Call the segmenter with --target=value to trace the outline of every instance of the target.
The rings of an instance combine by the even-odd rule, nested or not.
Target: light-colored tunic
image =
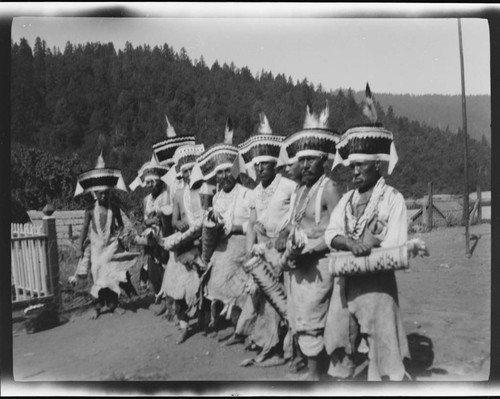
[[[333,279],[328,267],[328,257],[319,255],[308,264],[298,264],[296,269],[289,270],[290,277],[287,300],[289,321],[293,332],[299,334],[299,345],[306,356],[317,356],[323,348],[323,333],[333,285]],[[318,187],[312,187],[313,192],[309,202],[314,204],[315,228],[303,230],[308,236],[308,244],[304,251],[315,247],[324,241],[323,233],[328,223],[328,211],[321,221],[321,199],[323,190],[329,179],[325,178],[318,182]],[[301,187],[298,193],[293,215],[297,214],[300,199],[305,188]],[[303,338],[305,334],[309,338]]]
[[[218,212],[222,217],[224,221],[224,228],[225,234],[220,238],[216,248],[211,258],[211,263],[210,276],[206,288],[206,297],[210,300],[217,300],[222,301],[225,305],[243,307],[246,296],[243,291],[244,287],[248,280],[249,276],[242,268],[241,262],[245,255],[246,251],[246,239],[244,235],[227,235],[231,230],[233,225],[241,225],[245,233],[250,215],[250,210],[248,202],[250,190],[239,184],[236,184],[229,194],[221,190],[214,197],[213,204],[214,210]]]
[[[268,187],[264,188],[261,183],[252,191],[249,203],[251,208],[255,208],[257,215],[257,221],[261,223],[265,228],[267,237],[272,238],[277,238],[282,230],[287,224],[289,220],[291,203],[291,199],[296,189],[297,184],[291,180],[279,174],[277,174],[274,180]]]
[[[279,174],[278,173],[272,183],[268,187],[263,188],[261,183],[252,191],[252,195],[250,199],[250,206],[255,208],[257,216],[257,221],[263,225],[265,232],[261,232],[257,231],[257,242],[261,243],[272,242],[273,248],[266,250],[265,257],[274,270],[276,277],[282,274],[278,265],[280,257],[280,255],[274,247],[275,242],[280,233],[287,224],[289,220],[291,202],[291,198],[296,189],[297,184],[291,180]],[[279,330],[281,321],[279,314],[265,298],[261,292],[252,298],[249,297],[249,301],[252,301],[255,314],[255,324],[252,329],[250,335],[250,341],[262,349],[260,355],[264,356],[280,342]]]
[[[345,377],[352,373],[353,365],[348,356],[343,360],[335,355],[340,350],[351,356],[357,349],[354,346],[357,330],[367,338],[369,350],[368,380],[380,380],[384,375],[393,380],[402,380],[405,373],[403,362],[404,357],[409,357],[408,344],[399,311],[397,287],[394,271],[382,273],[335,278],[333,293],[325,327],[325,346],[328,353],[333,355],[329,374],[339,377]],[[380,247],[392,247],[402,245],[407,241],[407,216],[404,198],[398,191],[384,183],[382,187],[380,199],[375,205],[373,218],[367,221],[365,231],[360,237],[364,240],[380,240]],[[325,239],[329,247],[333,238],[338,235],[347,236],[351,233],[353,225],[346,222],[346,207],[350,206],[349,201],[356,205],[357,193],[352,190],[343,196],[332,213],[329,225],[325,233]]]
[[[171,251],[164,275],[160,292],[162,292],[176,300],[185,300],[190,309],[196,303],[200,280],[197,270],[189,263],[195,259],[199,252],[197,248],[194,248],[182,254]],[[188,221],[191,227],[196,221],[201,221],[203,211],[199,199],[195,194],[194,198],[198,200],[194,202],[189,188],[185,187],[181,189],[181,196]],[[179,255],[183,258],[182,263]]]

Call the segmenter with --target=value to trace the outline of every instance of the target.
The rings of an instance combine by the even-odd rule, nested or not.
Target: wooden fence
[[[414,231],[431,230],[435,227],[464,225],[463,216],[463,196],[457,195],[437,195],[433,194],[432,183],[429,183],[429,195],[419,200],[413,200],[407,201],[408,217],[408,224],[410,231]],[[477,194],[472,192],[469,205],[468,221],[469,225],[479,224],[485,222],[491,222],[491,200],[483,200],[481,191],[478,186]]]
[[[30,304],[58,295],[58,267],[57,240],[55,234],[55,218],[46,217],[42,226],[30,224],[11,224],[11,279],[12,303],[19,305]]]

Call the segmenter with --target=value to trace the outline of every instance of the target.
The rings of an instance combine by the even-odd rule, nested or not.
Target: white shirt
[[[257,215],[257,220],[265,227],[268,238],[276,238],[289,221],[291,202],[291,198],[296,189],[297,185],[295,182],[279,174],[277,174],[274,180],[268,187],[264,188],[261,182],[253,191],[252,189],[249,203],[251,208],[255,208]]]
[[[233,189],[228,193],[221,190],[215,194],[213,201],[213,207],[222,217],[227,230],[230,230],[233,225],[241,225],[245,234],[246,232],[250,215],[250,206],[249,202],[251,190],[237,183]]]
[[[160,195],[153,199],[152,194],[148,194],[145,198],[144,203],[144,215],[145,219],[161,213],[168,215],[172,213],[172,204],[168,190],[164,190]]]
[[[399,246],[404,244],[407,240],[407,210],[403,195],[392,187],[386,185],[381,198],[378,204],[376,213],[379,221],[386,226],[380,234],[373,235],[381,241],[380,246],[386,248]],[[354,190],[351,190],[342,196],[338,204],[334,209],[331,215],[329,224],[325,232],[325,240],[328,246],[332,249],[331,244],[332,239],[338,235],[343,236],[347,236],[345,217],[346,207],[351,196]]]

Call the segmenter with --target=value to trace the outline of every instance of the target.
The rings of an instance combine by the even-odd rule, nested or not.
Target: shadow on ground
[[[405,367],[407,371],[413,379],[417,379],[419,377],[428,377],[432,375],[447,375],[447,370],[432,367],[434,360],[434,354],[432,341],[429,337],[416,333],[410,333],[407,337],[411,359],[405,359]]]
[[[149,309],[150,306],[154,304],[155,299],[153,294],[145,293],[147,294],[142,294],[121,300],[119,306],[125,310],[129,310],[130,311],[135,312],[139,309]]]

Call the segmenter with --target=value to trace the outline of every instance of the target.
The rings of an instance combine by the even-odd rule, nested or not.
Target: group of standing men
[[[182,331],[177,343],[183,343],[191,333],[190,318],[197,315],[199,328],[207,332],[210,326],[216,333],[222,316],[233,322],[234,332],[224,345],[248,342],[248,349],[257,349],[258,355],[245,364],[270,365],[288,361],[299,369],[304,366],[301,378],[315,381],[326,374],[339,379],[353,378],[363,354],[368,358],[368,380],[401,380],[405,377],[404,358],[409,356],[408,345],[399,313],[397,288],[394,271],[365,275],[334,277],[329,266],[330,252],[349,251],[355,256],[368,256],[372,248],[401,246],[407,241],[406,208],[402,194],[386,184],[382,174],[383,161],[389,161],[389,174],[397,161],[392,133],[377,124],[354,127],[339,135],[329,129],[327,123],[329,111],[327,103],[320,115],[307,110],[303,129],[287,137],[274,135],[264,114],[260,116],[259,132],[237,147],[232,144],[232,127],[229,118],[223,144],[216,144],[207,149],[193,137],[177,136],[168,121],[167,140],[153,145],[153,158],[141,168],[131,190],[140,185],[150,187],[151,191],[144,200],[144,228],[143,237],[147,237],[148,275],[158,301],[163,301],[159,313],[174,314]],[[265,291],[243,265],[256,256],[262,257],[272,280],[282,287],[286,295],[286,312],[275,307],[271,293]],[[328,176],[332,167],[342,164],[351,168],[354,188],[343,195],[337,184]],[[177,234],[186,238],[186,242],[170,250],[165,250],[164,240]],[[303,236],[304,245],[300,253],[288,256],[295,235]],[[264,254],[256,255],[256,247],[265,248]],[[107,188],[115,188],[117,183],[108,181]]]

